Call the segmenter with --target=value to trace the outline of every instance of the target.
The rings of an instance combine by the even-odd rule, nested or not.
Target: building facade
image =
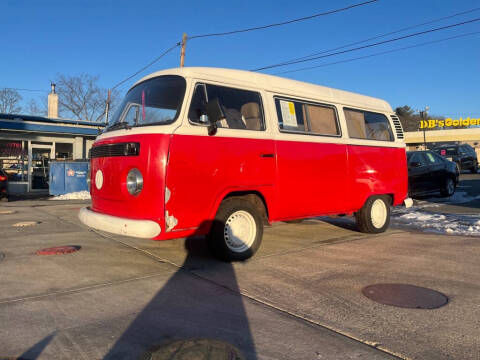
[[[89,151],[96,137],[100,133],[104,126],[103,124],[84,121],[11,114],[0,114],[0,168],[4,169],[8,176],[9,184],[9,192],[13,194],[23,193],[48,192],[49,172],[49,165],[51,161],[67,161],[87,159]]]

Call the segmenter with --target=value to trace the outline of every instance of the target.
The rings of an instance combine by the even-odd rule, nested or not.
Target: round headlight
[[[128,172],[127,179],[127,184],[126,182],[128,192],[132,195],[137,195],[142,191],[143,187],[143,177],[141,173],[138,169],[134,168]]]

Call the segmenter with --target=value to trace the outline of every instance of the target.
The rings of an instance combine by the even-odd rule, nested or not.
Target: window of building
[[[281,131],[306,133],[318,135],[339,136],[340,134],[335,108],[331,106],[310,103],[294,100],[275,98],[276,107],[279,125]]]
[[[71,143],[60,143],[56,142],[55,145],[55,159],[58,160],[73,160],[73,144]]]
[[[27,182],[28,157],[28,142],[24,141],[4,140],[0,140],[0,168],[3,168],[8,177],[8,180],[12,182]]]
[[[348,132],[350,138],[387,141],[393,141],[394,139],[390,124],[386,116],[382,114],[372,112],[353,109],[344,109],[344,111]]]
[[[204,124],[207,122],[206,113],[206,104],[209,99],[218,99],[225,115],[225,118],[217,122],[217,128],[223,128],[253,130],[265,130],[262,104],[260,94],[256,92],[226,87],[206,84],[197,84],[192,100],[189,111],[189,118],[192,123]]]

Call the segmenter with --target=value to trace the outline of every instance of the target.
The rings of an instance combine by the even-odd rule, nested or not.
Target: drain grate
[[[374,301],[382,304],[405,308],[428,309],[434,309],[446,305],[448,302],[448,297],[440,292],[430,289],[413,285],[405,284],[374,284],[366,287],[362,289],[362,293],[368,298]]]
[[[37,255],[60,255],[72,253],[77,251],[81,249],[81,246],[57,246],[59,247],[54,247],[42,249],[37,251],[36,252]]]
[[[144,360],[185,360],[189,359],[208,360],[242,360],[244,359],[239,350],[234,347],[230,344],[216,340],[210,339],[189,339],[176,341],[160,346],[154,348],[145,354],[139,359]]]

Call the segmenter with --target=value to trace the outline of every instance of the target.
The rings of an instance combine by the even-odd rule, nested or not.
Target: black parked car
[[[444,145],[436,147],[432,150],[441,155],[441,156],[458,164],[459,170],[469,170],[473,173],[477,173],[478,167],[478,163],[477,156],[475,151],[470,145],[466,144],[460,145]]]
[[[455,163],[446,159],[431,151],[407,151],[409,196],[424,195],[440,191],[441,195],[447,197],[453,195],[459,180],[459,172]]]
[[[4,200],[2,201],[8,200],[8,177],[4,170],[2,169],[0,169],[0,200]]]

